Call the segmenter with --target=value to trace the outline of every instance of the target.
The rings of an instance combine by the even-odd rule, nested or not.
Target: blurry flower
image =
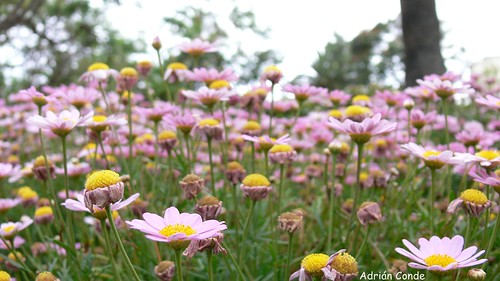
[[[229,82],[236,81],[238,78],[231,69],[226,69],[220,72],[214,68],[207,69],[205,68],[195,68],[191,71],[187,70],[184,74],[186,80],[198,82],[204,82],[208,87],[213,81],[220,80],[224,80]]]
[[[96,205],[100,208],[104,208],[110,206],[110,204],[116,203],[120,201],[123,197],[124,188],[124,184],[118,173],[110,170],[102,170],[92,173],[87,179],[85,183],[84,198],[84,202],[86,207],[92,212],[94,212],[93,206]]]
[[[259,144],[259,148],[264,151],[267,151],[277,144],[284,144],[288,143],[291,139],[288,134],[287,134],[277,139],[272,138],[266,135],[259,137],[246,135],[242,135],[242,138],[248,141]]]
[[[408,251],[399,247],[395,249],[398,253],[409,258],[414,261],[409,263],[408,265],[413,268],[440,272],[452,270],[460,268],[469,267],[481,264],[487,261],[487,259],[483,259],[477,260],[477,257],[481,255],[485,252],[484,250],[477,252],[477,246],[472,246],[464,250],[464,240],[462,236],[457,235],[450,239],[447,237],[441,238],[434,236],[429,240],[421,237],[418,241],[420,248],[417,248],[404,238],[403,243],[411,252]]]
[[[337,106],[346,104],[350,99],[351,97],[352,96],[348,94],[343,91],[339,90],[334,90],[330,92],[329,93],[329,98],[332,103]]]
[[[9,180],[7,181],[12,182],[17,181],[17,175],[21,169],[21,167],[17,165],[14,165],[10,163],[0,163],[0,181],[5,180],[3,179],[9,178]]]
[[[169,152],[174,148],[177,143],[178,140],[177,139],[176,133],[174,131],[170,131],[166,130],[168,131],[162,131],[158,136],[158,143],[160,146],[162,148]]]
[[[264,176],[260,174],[250,174],[244,178],[240,186],[241,189],[245,196],[255,201],[261,200],[267,197],[267,196],[272,189],[271,184],[268,179]]]
[[[129,67],[125,67],[121,69],[119,74],[116,78],[117,82],[117,86],[120,90],[127,91],[131,91],[137,82],[138,80],[138,74],[135,68]]]
[[[222,139],[223,129],[220,123],[217,119],[209,118],[201,120],[200,120],[196,126],[196,132],[207,138],[209,138],[215,140],[220,140]]]
[[[442,151],[430,150],[426,150],[421,146],[411,142],[407,144],[401,145],[402,148],[412,153],[413,155],[423,159],[426,166],[432,169],[438,169],[442,168],[446,164],[459,164],[463,163],[463,162],[453,157],[453,152],[448,150]]]
[[[424,112],[418,109],[415,109],[411,111],[410,116],[410,122],[412,126],[418,130],[422,129],[424,126],[433,122],[436,116],[435,112],[424,113]]]
[[[347,118],[351,119],[353,121],[360,122],[366,118],[370,117],[373,114],[370,108],[364,106],[356,105],[352,105],[347,107],[344,111],[345,114]]]
[[[137,61],[136,67],[139,73],[143,76],[147,76],[151,70],[153,66],[152,62],[148,60],[142,60],[138,62]]]
[[[370,107],[371,105],[371,99],[369,96],[365,95],[357,95],[353,97],[351,101],[353,105],[365,107]]]
[[[357,216],[359,220],[362,225],[370,224],[378,222],[382,220],[382,216],[379,204],[375,202],[372,202],[368,201],[363,203],[362,203],[357,212]]]
[[[467,274],[468,278],[472,281],[481,281],[485,280],[486,276],[486,272],[481,269],[475,268],[473,268],[469,270]]]
[[[36,276],[35,281],[60,281],[60,279],[55,276],[55,275],[50,272],[46,271],[43,271]]]
[[[54,219],[54,216],[52,208],[49,206],[41,206],[43,207],[38,207],[35,211],[34,216],[34,220],[36,224],[46,224],[50,222]]]
[[[55,172],[55,167],[54,165],[50,160],[49,158],[48,162],[44,156],[38,156],[34,161],[33,165],[31,169],[35,177],[36,178],[43,181],[47,181],[50,174],[51,178],[55,178],[56,177]],[[48,165],[48,169],[47,171],[47,167]]]
[[[28,186],[23,186],[17,190],[17,196],[22,202],[23,206],[31,206],[35,205],[39,198],[38,193]]]
[[[193,56],[199,56],[203,54],[212,52],[216,52],[216,48],[215,44],[203,40],[199,38],[197,38],[190,42],[182,43],[179,47],[182,52],[189,54]]]
[[[30,88],[23,90],[19,91],[19,96],[24,96],[23,99],[28,99],[32,101],[33,103],[39,107],[41,107],[47,104],[48,102],[48,97],[46,97],[44,93],[38,92],[34,86],[31,86]]]
[[[226,254],[227,250],[222,247],[222,243],[224,236],[222,232],[219,232],[218,234],[210,238],[200,240],[196,240],[191,242],[188,247],[183,253],[187,258],[191,258],[198,252],[207,251],[211,251],[215,254],[222,253]]]
[[[99,133],[105,130],[110,126],[122,126],[127,124],[127,120],[125,118],[112,115],[108,116],[100,115],[94,115],[93,117],[86,122],[86,127],[87,127],[92,131],[98,133]]]
[[[468,189],[460,193],[460,197],[452,201],[449,205],[447,209],[447,213],[456,213],[458,207],[463,206],[468,214],[477,217],[481,215],[483,211],[491,206],[491,201],[489,201],[486,195],[482,191],[475,189]]]
[[[201,103],[211,109],[217,102],[222,101],[228,101],[231,96],[236,95],[236,93],[226,88],[216,89],[211,89],[203,87],[195,91],[185,90],[181,93],[188,98],[199,101]]]
[[[482,97],[481,96],[475,99],[475,102],[478,104],[483,105],[492,109],[500,110],[500,98],[496,97],[492,95],[487,95],[486,98]]]
[[[27,119],[27,123],[36,127],[43,129],[49,130],[56,135],[63,137],[67,136],[74,127],[81,126],[85,126],[89,119],[93,117],[93,112],[90,112],[84,116],[81,116],[79,111],[75,109],[68,110],[61,111],[58,116],[53,112],[49,110],[46,114],[46,118],[39,115],[31,116]]]
[[[21,218],[20,222],[10,222],[2,223],[0,226],[0,236],[2,236],[5,240],[9,240],[14,239],[17,233],[26,228],[33,223],[32,219],[26,216],[21,217]]]
[[[358,123],[348,119],[342,123],[336,119],[330,117],[328,125],[341,133],[344,133],[349,135],[353,141],[359,144],[363,144],[369,141],[372,136],[387,133],[395,130],[397,126],[397,123],[390,122],[386,120],[381,120],[381,114],[377,114],[370,118],[365,118],[362,122]]]
[[[83,73],[79,80],[87,83],[98,82],[106,82],[110,76],[114,76],[115,77],[119,75],[118,71],[109,68],[109,66],[103,63],[98,62],[89,66],[87,72]]]
[[[151,45],[152,45],[153,48],[158,51],[159,50],[161,49],[162,45],[161,41],[158,36],[155,36]]]
[[[479,163],[480,165],[489,169],[493,169],[499,165],[500,163],[500,153],[496,150],[482,150],[472,155],[473,154],[463,153],[456,153],[456,158],[462,161],[467,163],[471,162],[475,163]]]
[[[491,172],[489,173],[482,169],[477,169],[476,171],[470,170],[469,175],[477,182],[492,186],[499,194],[500,192],[500,175],[496,172]]]
[[[274,163],[278,163],[282,166],[285,162],[289,162],[295,160],[297,153],[289,144],[275,144],[269,151],[269,156],[272,162]]]
[[[288,84],[282,87],[285,92],[293,93],[295,95],[295,99],[299,102],[299,104],[307,100],[309,97],[327,93],[327,89],[325,88],[312,86],[310,85],[296,85]]]
[[[144,220],[135,219],[131,221],[125,221],[131,228],[139,230],[146,234],[146,238],[156,241],[162,242],[166,242],[168,246],[175,250],[185,249],[191,241],[205,239],[217,236],[219,231],[224,231],[227,227],[224,222],[213,220],[202,221],[201,216],[197,214],[179,213],[178,209],[174,207],[170,207],[165,210],[164,218],[152,213],[143,213]]]
[[[7,244],[4,243],[4,241],[0,240],[0,249],[8,250],[9,248],[13,248],[15,249],[20,247],[26,242],[23,238],[19,236],[15,236],[13,240],[13,244],[12,245],[11,241],[7,241],[6,240]]]
[[[432,91],[439,97],[442,99],[445,99],[457,93],[470,94],[474,93],[474,89],[471,89],[469,85],[458,85],[452,81],[433,77],[428,77],[423,80],[419,79],[417,81],[418,84]]]
[[[5,213],[22,202],[21,199],[17,198],[13,199],[7,198],[0,198],[0,214],[4,214]]]
[[[160,281],[170,281],[173,279],[175,271],[175,266],[174,262],[166,260],[161,262],[153,268],[156,275]]]
[[[281,79],[283,75],[281,70],[276,66],[274,65],[272,65],[265,68],[260,78],[261,82],[265,82],[267,80],[271,81],[272,84],[278,84]]]
[[[290,232],[288,233],[293,233],[302,226],[303,221],[303,217],[301,213],[302,212],[283,212],[278,218],[278,228],[283,231]]]
[[[239,163],[235,161],[228,163],[226,169],[225,168],[225,173],[227,180],[233,184],[237,184],[241,182],[245,176],[246,175],[246,171],[243,166]]]
[[[182,63],[178,62],[174,62],[169,64],[168,64],[163,78],[164,80],[169,82],[170,83],[174,83],[177,81],[183,81],[185,77],[186,72],[188,69],[186,65]]]
[[[249,120],[246,124],[245,124],[241,130],[241,133],[245,135],[252,136],[256,136],[260,135],[262,130],[261,126],[258,122]]]
[[[202,190],[204,187],[204,179],[195,174],[188,174],[179,182],[180,186],[184,193],[184,197],[188,200],[195,198]]]
[[[16,279],[11,278],[10,274],[5,271],[1,270],[0,271],[0,281],[11,281]]]

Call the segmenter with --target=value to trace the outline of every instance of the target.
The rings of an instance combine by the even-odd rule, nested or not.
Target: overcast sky
[[[255,0],[251,1],[239,0],[186,0],[182,1],[160,0],[141,1],[140,8],[136,6],[137,0],[122,0],[122,6],[109,10],[109,19],[126,37],[141,38],[148,43],[156,34],[161,38],[165,46],[175,46],[183,39],[171,37],[168,26],[162,23],[162,17],[174,15],[174,11],[190,4],[211,11],[217,15],[221,25],[231,33],[230,24],[227,16],[231,10],[233,1],[243,10],[253,10],[259,27],[267,27],[271,29],[270,38],[264,41],[256,40],[246,40],[248,36],[244,34],[233,33],[226,45],[241,43],[246,50],[253,51],[273,49],[281,53],[284,59],[280,66],[284,72],[286,78],[291,79],[300,74],[315,75],[311,65],[317,57],[317,53],[322,51],[327,42],[332,41],[335,32],[347,39],[351,39],[361,31],[374,27],[377,23],[396,18],[401,10],[399,0],[351,0],[347,1],[329,0],[289,1]],[[442,44],[446,51],[445,57],[457,56],[458,60],[448,61],[447,66],[450,70],[462,72],[466,66],[488,57],[500,57],[500,46],[497,29],[500,25],[500,1],[496,0],[437,0],[437,14],[442,23],[442,28],[446,33],[445,40]],[[152,48],[150,53],[142,57],[154,59]]]

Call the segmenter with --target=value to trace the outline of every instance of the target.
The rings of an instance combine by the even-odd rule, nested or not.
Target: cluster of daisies
[[[164,65],[161,41],[156,37],[152,45],[158,53],[158,71],[151,61],[139,61],[136,66],[116,70],[103,63],[93,63],[76,84],[24,89],[0,101],[0,213],[5,214],[0,229],[1,264],[0,281],[23,280],[88,280],[78,274],[89,254],[104,255],[107,266],[100,272],[92,272],[93,278],[118,280],[183,279],[192,270],[194,276],[212,281],[230,277],[245,281],[265,276],[283,279],[348,281],[357,278],[360,272],[382,267],[394,274],[410,267],[459,278],[467,275],[473,280],[484,280],[488,268],[499,270],[493,263],[500,220],[499,210],[500,176],[499,130],[500,90],[495,81],[478,75],[466,80],[453,73],[425,76],[416,86],[400,90],[377,89],[358,94],[306,84],[285,84],[282,70],[273,65],[264,69],[259,81],[241,93],[236,72],[174,62]],[[196,39],[178,48],[198,61],[218,49],[214,43]],[[182,256],[192,259],[202,253],[208,258],[201,269],[183,270]],[[402,241],[407,249],[385,244],[389,249],[380,250],[387,234]],[[160,72],[165,87],[155,92],[147,81]],[[409,224],[416,226],[394,234],[390,228]],[[259,272],[259,258],[269,261],[267,272]],[[256,253],[267,246],[272,254],[265,257]],[[321,241],[307,241],[304,236],[318,237],[320,231]],[[419,249],[407,239],[418,237]],[[48,253],[57,259],[49,263],[44,255]],[[227,267],[218,266],[216,259],[225,260]],[[395,260],[397,253],[412,261]],[[481,266],[465,273],[460,268]],[[172,250],[164,254],[161,244]],[[140,241],[140,232],[150,241]],[[84,218],[74,212],[89,215]]]

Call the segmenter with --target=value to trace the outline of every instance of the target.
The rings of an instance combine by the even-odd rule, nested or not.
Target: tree
[[[438,18],[436,13],[435,0],[422,0],[418,1],[412,0],[401,0],[401,8],[402,24],[404,48],[405,52],[404,61],[406,73],[405,81],[407,86],[411,86],[416,84],[416,80],[428,74],[435,73],[441,74],[445,72],[445,68],[440,45],[441,35]]]

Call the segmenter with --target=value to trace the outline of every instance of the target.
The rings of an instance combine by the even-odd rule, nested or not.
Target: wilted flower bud
[[[54,219],[54,216],[52,208],[49,206],[42,206],[44,207],[40,207],[35,210],[34,218],[34,222],[37,224],[46,224],[50,222]]]
[[[227,180],[234,184],[240,183],[246,175],[246,171],[241,164],[235,161],[228,163],[226,169],[225,168],[225,173]]]
[[[258,122],[254,121],[248,121],[243,127],[241,131],[242,134],[253,136],[257,136],[261,134],[261,126]]]
[[[216,219],[219,214],[221,213],[222,209],[222,202],[217,199],[216,197],[212,196],[206,196],[199,200],[195,206],[195,211],[202,217],[203,221],[214,219]]]
[[[297,152],[293,149],[293,147],[288,144],[275,144],[269,151],[269,155],[271,162],[275,163],[284,164],[285,162],[289,162],[294,160],[297,156]]]
[[[137,69],[142,76],[147,76],[152,68],[153,65],[152,65],[151,61],[147,60],[141,60],[143,61],[139,61],[136,66]]]
[[[265,199],[269,193],[272,189],[270,181],[264,176],[260,174],[250,174],[244,178],[240,187],[245,196],[255,201]]]
[[[469,270],[467,276],[468,274],[469,279],[473,281],[481,281],[485,280],[486,276],[486,272],[481,269],[475,268]]]
[[[127,91],[131,91],[133,87],[134,87],[138,80],[138,73],[134,68],[130,67],[125,67],[120,70],[120,73],[117,79],[117,83],[120,90]]]
[[[164,149],[168,152],[169,152],[174,148],[177,143],[178,140],[175,132],[171,131],[164,131],[160,133],[158,137],[158,144]]]
[[[382,217],[380,209],[378,203],[374,202],[367,201],[367,202],[362,203],[360,207],[357,212],[357,215],[359,220],[362,225],[370,224],[381,221]]]
[[[55,178],[55,167],[53,163],[49,160],[47,162],[45,156],[40,156],[35,159],[35,160],[33,164],[32,171],[35,177],[36,178],[45,182],[48,178],[50,174],[51,178]],[[48,169],[47,171],[47,167],[48,165]]]
[[[222,140],[223,130],[223,129],[220,123],[217,119],[209,118],[208,119],[204,119],[199,121],[196,127],[196,132],[200,133],[201,135],[211,139],[218,140]]]
[[[174,262],[170,261],[161,261],[158,265],[154,267],[154,269],[155,273],[159,280],[164,281],[170,281],[173,279],[175,270],[175,266]]]
[[[96,205],[100,208],[108,207],[111,203],[115,203],[123,198],[124,188],[124,184],[119,174],[113,171],[109,170],[101,170],[90,175],[87,179],[85,184],[84,197],[84,201],[87,208],[93,213],[93,206]]]
[[[345,212],[350,214],[352,211],[352,210],[354,203],[353,199],[348,199],[342,203],[342,210],[346,211]]]
[[[200,177],[194,174],[188,174],[179,182],[180,186],[184,192],[184,197],[188,200],[195,198],[202,190],[204,187],[204,180]]]
[[[294,233],[297,229],[301,227],[303,221],[303,217],[301,213],[299,212],[286,212],[281,214],[278,218],[278,228],[283,231],[289,232],[290,233]]]

